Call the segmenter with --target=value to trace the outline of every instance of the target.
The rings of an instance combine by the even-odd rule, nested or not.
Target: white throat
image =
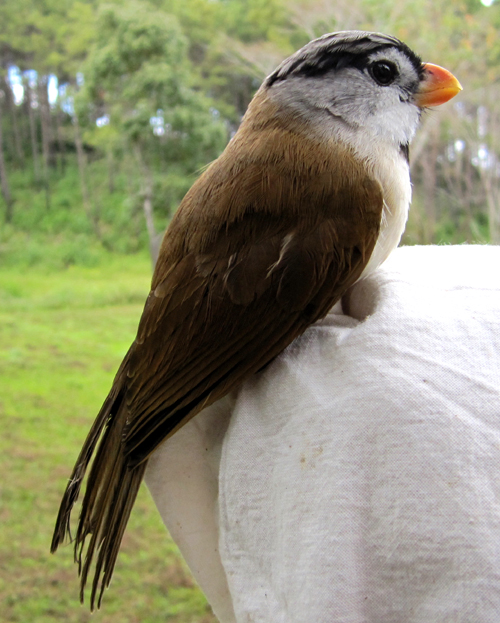
[[[369,176],[378,181],[382,186],[384,201],[379,237],[370,259],[362,274],[362,279],[370,274],[387,259],[391,252],[398,246],[405,228],[411,201],[411,188],[409,166],[401,150],[400,146],[393,141],[388,142],[381,140],[380,136],[369,140],[366,131],[355,128],[351,128],[343,124],[337,124],[334,136],[329,136],[330,141],[343,143],[351,149],[363,164]]]
[[[381,184],[383,190],[384,202],[379,236],[371,257],[362,274],[362,279],[370,274],[385,261],[392,251],[398,246],[405,228],[412,194],[409,168],[408,164],[399,147],[378,142],[363,141],[355,142],[349,141],[356,154],[364,163],[369,174]]]

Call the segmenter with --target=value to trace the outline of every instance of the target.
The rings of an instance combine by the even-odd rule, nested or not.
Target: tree
[[[168,173],[168,167],[187,176],[211,159],[216,157],[226,142],[227,132],[211,102],[194,87],[194,74],[187,55],[187,42],[175,17],[153,9],[148,2],[136,1],[103,6],[99,13],[95,45],[84,68],[85,85],[79,98],[91,108],[85,119],[88,130],[85,136],[87,141],[98,143],[99,128],[95,125],[95,120],[105,117],[113,133],[112,141],[104,149],[112,151],[119,140],[125,144],[127,152],[134,155],[140,175],[142,204],[149,237],[151,255],[154,263],[159,246],[159,237],[154,215],[155,199],[155,184]],[[168,213],[163,206],[163,224]]]
[[[5,220],[9,223],[12,219],[12,211],[13,201],[8,180],[5,164],[4,152],[3,129],[2,127],[3,123],[3,108],[5,97],[4,91],[0,91],[0,187],[6,206]]]

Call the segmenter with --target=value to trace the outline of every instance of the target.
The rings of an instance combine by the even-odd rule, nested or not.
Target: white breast
[[[362,279],[370,274],[385,261],[392,251],[398,246],[405,228],[411,200],[411,187],[408,164],[402,155],[398,152],[391,157],[386,154],[381,154],[368,165],[372,168],[374,178],[380,182],[383,188],[384,206],[379,237],[369,262],[362,274]]]
[[[371,257],[360,278],[366,277],[385,261],[392,251],[398,246],[406,224],[411,198],[411,187],[408,163],[395,142],[388,142],[377,140],[367,140],[366,135],[349,132],[350,136],[346,142],[351,146],[366,168],[368,174],[380,183],[383,189],[384,203],[379,237]]]

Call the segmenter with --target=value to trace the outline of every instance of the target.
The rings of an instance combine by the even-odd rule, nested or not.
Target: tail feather
[[[68,535],[73,544],[75,561],[78,565],[80,580],[80,601],[83,602],[85,588],[92,566],[94,567],[90,599],[91,611],[100,607],[104,589],[109,586],[122,538],[146,468],[147,461],[132,469],[123,450],[123,431],[127,417],[123,388],[119,373],[112,389],[90,431],[78,458],[60,506],[50,550],[54,553]],[[82,482],[95,452],[95,456],[89,473],[75,537],[71,535],[70,518],[73,507],[79,496]]]
[[[125,529],[146,469],[147,461],[132,470],[128,469],[126,473],[122,473],[122,478],[113,514],[109,516],[106,531],[109,535],[109,540],[100,548],[92,589],[91,606],[93,610],[98,588],[98,579],[102,567],[103,573],[97,604],[100,608],[103,592],[109,585]]]
[[[118,477],[126,468],[121,450],[121,433],[119,427],[120,419],[120,410],[102,438],[88,479],[86,492],[83,502],[75,542],[75,554],[78,547],[78,561],[80,577],[80,599],[83,603],[85,587],[96,551],[97,559],[94,571],[94,579],[91,592],[91,609],[94,610],[95,598],[101,576],[105,555],[110,539],[110,517],[117,509],[112,506],[116,496],[116,490],[126,483]],[[87,536],[91,536],[83,559]]]
[[[76,462],[61,502],[57,518],[51,545],[51,552],[54,553],[57,549],[59,545],[63,543],[67,534],[72,541],[71,535],[70,520],[72,508],[77,500],[86,471],[102,432],[109,419],[115,397],[110,392],[90,430]]]

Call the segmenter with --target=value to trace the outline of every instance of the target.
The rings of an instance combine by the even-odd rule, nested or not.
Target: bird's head
[[[276,106],[279,116],[295,120],[294,127],[301,125],[304,132],[316,134],[320,138],[344,139],[351,145],[373,139],[403,148],[409,144],[416,130],[422,109],[448,101],[462,89],[458,81],[449,71],[437,66],[424,63],[407,45],[393,37],[381,34],[358,31],[346,31],[326,35],[309,43],[284,61],[264,82],[260,92]]]

